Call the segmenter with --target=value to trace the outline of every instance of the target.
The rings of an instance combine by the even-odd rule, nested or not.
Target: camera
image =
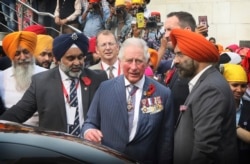
[[[126,11],[125,7],[116,7],[116,13],[120,15],[126,13]]]
[[[100,8],[100,7],[99,3],[92,3],[93,9],[96,10]]]
[[[162,25],[163,27],[163,23],[162,22],[158,22],[155,16],[152,16],[148,18],[146,25],[146,29],[156,29],[161,27]]]

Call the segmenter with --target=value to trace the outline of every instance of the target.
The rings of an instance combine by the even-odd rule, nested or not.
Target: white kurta
[[[1,84],[3,89],[2,91],[3,97],[3,101],[7,109],[11,107],[17,103],[22,97],[24,93],[27,90],[18,91],[15,86],[16,86],[16,81],[13,75],[13,67],[9,67],[11,68],[8,68],[3,71],[2,72],[3,83]],[[38,116],[37,112],[36,112],[33,117],[28,120],[25,122],[23,123],[35,126],[39,125],[38,124]],[[41,72],[48,70],[44,68],[39,66],[35,65],[33,75],[40,72]]]

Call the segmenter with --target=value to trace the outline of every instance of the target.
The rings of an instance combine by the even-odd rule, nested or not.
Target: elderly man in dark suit
[[[39,114],[39,126],[51,130],[66,132],[78,136],[80,135],[80,130],[92,99],[101,82],[107,79],[107,76],[105,72],[95,72],[88,69],[83,69],[84,59],[88,49],[88,41],[87,37],[80,33],[75,33],[71,34],[63,34],[54,39],[53,46],[53,53],[58,62],[59,66],[45,72],[33,76],[31,84],[20,101],[3,114],[0,119],[8,120],[22,123],[34,114],[37,110]]]
[[[90,107],[83,129],[83,135],[85,139],[99,143],[101,143],[127,155],[144,163],[156,164],[157,163],[171,163],[173,150],[173,140],[174,122],[171,93],[169,88],[165,87],[156,81],[145,76],[144,72],[147,66],[147,62],[149,58],[148,48],[144,40],[137,38],[128,38],[123,44],[120,50],[119,54],[124,75],[121,75],[115,78],[102,83],[96,93]]]
[[[190,93],[187,98],[184,104],[180,106],[180,114],[177,122],[174,140],[174,164],[206,164],[210,163],[223,164],[221,163],[233,164],[237,164],[237,148],[235,122],[235,109],[234,98],[227,82],[220,73],[213,65],[219,61],[219,53],[215,46],[199,34],[187,30],[179,29],[173,29],[170,34],[171,40],[174,46],[174,50],[175,54],[174,63],[177,69],[178,73],[181,77],[188,77],[192,80],[189,81],[189,89]]]

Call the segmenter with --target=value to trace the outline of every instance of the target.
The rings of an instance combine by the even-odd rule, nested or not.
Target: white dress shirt
[[[116,77],[120,75],[118,74],[121,74],[120,70],[119,61],[118,59],[113,65],[113,68],[112,72],[115,78]],[[101,61],[101,63],[103,70],[105,70],[107,74],[108,76],[109,74],[109,67],[111,67],[107,64]]]
[[[82,127],[84,120],[83,111],[82,100],[81,85],[79,81],[79,84],[77,88],[78,107],[79,117],[80,124],[80,128]],[[74,112],[72,114],[72,111],[68,102],[66,95],[64,95],[65,106],[66,112],[67,122],[68,126],[74,124],[75,117]],[[62,82],[65,89],[68,94],[70,93],[70,87],[71,81],[70,77],[67,76],[59,67],[59,71],[61,76]]]
[[[133,124],[131,132],[129,136],[129,141],[131,141],[135,136],[138,123],[139,117],[140,104],[143,91],[143,87],[145,80],[145,76],[144,74],[143,78],[136,83],[134,84],[131,84],[136,86],[138,87],[138,88],[135,94],[135,103]],[[130,87],[131,83],[125,78],[126,95],[127,99],[129,96],[129,90],[127,88],[129,85]]]

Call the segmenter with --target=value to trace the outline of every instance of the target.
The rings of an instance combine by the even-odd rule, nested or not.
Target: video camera
[[[155,16],[152,16],[148,18],[146,25],[146,29],[157,29],[163,26],[163,23],[162,22],[158,22]]]

